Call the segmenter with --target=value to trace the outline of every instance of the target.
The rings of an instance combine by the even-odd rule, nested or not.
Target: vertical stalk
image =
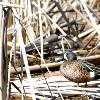
[[[38,4],[39,8],[38,6],[39,16],[39,22],[40,28],[39,26],[40,31],[40,35],[41,43],[41,63],[43,63],[43,35],[42,26],[41,13],[40,0],[38,0]]]
[[[18,41],[19,43],[22,54],[23,58],[23,61],[25,65],[27,76],[30,88],[31,96],[32,96],[32,100],[36,100],[35,93],[34,88],[33,90],[33,85],[30,72],[29,68],[28,61],[26,54],[24,42],[22,34],[22,28],[18,20],[16,19],[15,18],[17,32],[19,39]],[[12,8],[14,9],[12,9],[14,14],[18,19],[19,17],[17,13],[16,14],[16,9]]]
[[[5,100],[7,95],[7,81],[8,79],[7,78],[8,74],[7,69],[8,71],[7,62],[7,11],[6,11],[2,8],[1,7],[1,11],[0,26],[1,30],[0,37],[1,38],[0,43],[0,100]]]
[[[2,15],[3,13],[2,6],[0,6],[0,16],[1,14],[0,19],[0,30],[1,28],[0,35],[0,100],[2,100],[2,89],[3,91],[2,86],[2,77],[3,79],[2,74],[2,69],[3,65],[2,67],[3,64],[2,57],[3,59],[2,55],[3,57],[2,53],[3,55],[2,50],[3,43],[2,45],[3,37],[3,20],[2,22],[3,18]]]

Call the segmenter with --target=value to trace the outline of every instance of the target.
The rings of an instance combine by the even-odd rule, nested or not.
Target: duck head
[[[66,60],[70,61],[77,60],[77,58],[76,54],[71,51],[66,51],[68,52],[64,53],[63,57],[65,61]]]
[[[68,52],[65,52],[61,58],[60,57],[59,61],[63,61],[67,60],[68,61],[72,61],[77,60],[77,58],[76,54],[71,51],[66,51]]]

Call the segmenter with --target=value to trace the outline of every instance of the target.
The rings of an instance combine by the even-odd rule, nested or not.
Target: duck
[[[79,60],[78,61],[77,56],[74,52],[70,51],[66,51],[68,52],[65,52],[61,58],[59,59],[64,61],[62,65],[60,67],[60,72],[64,77],[73,82],[77,83],[78,88],[79,87],[79,83],[85,83],[86,88],[87,86],[87,82],[94,80],[96,80],[100,78],[100,68],[96,67],[95,65],[90,63],[87,61],[83,60]]]

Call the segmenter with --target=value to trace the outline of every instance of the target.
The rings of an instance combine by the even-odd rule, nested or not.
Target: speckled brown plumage
[[[61,74],[66,78],[74,82],[79,83],[84,83],[90,81],[91,77],[90,79],[90,75],[88,71],[83,67],[82,66],[79,61],[73,61],[75,62],[70,61],[66,61],[61,65],[60,70]]]
[[[98,68],[94,65],[86,61],[78,60],[77,61],[77,56],[75,55],[76,54],[70,51],[69,51],[65,53],[61,59],[62,60],[64,60],[64,62],[60,67],[60,71],[63,76],[71,81],[72,81],[78,84],[79,87],[79,83],[86,83],[86,85],[88,81],[95,80],[100,78],[100,69]]]

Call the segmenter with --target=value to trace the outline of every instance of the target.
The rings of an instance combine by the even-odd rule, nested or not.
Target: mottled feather
[[[71,81],[78,83],[87,83],[87,82],[95,79],[99,79],[100,77],[100,68],[99,68],[92,64],[86,61],[78,60],[77,59],[76,55],[72,52],[68,52],[64,54],[64,57],[61,57],[64,59],[64,63],[60,66],[60,71],[63,76]]]

